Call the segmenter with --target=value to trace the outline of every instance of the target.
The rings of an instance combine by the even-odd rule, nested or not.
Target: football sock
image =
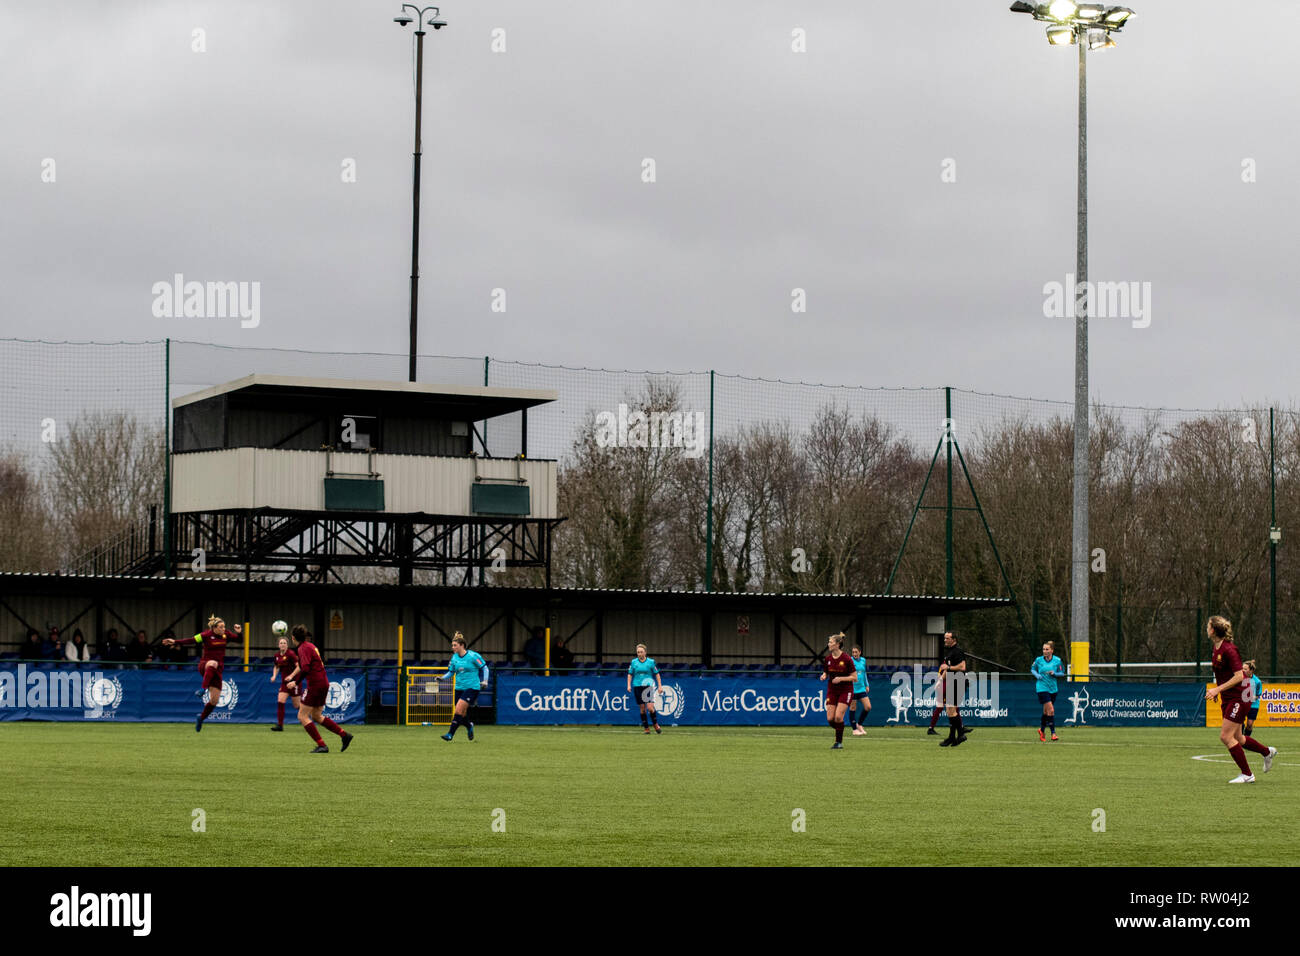
[[[448,731],[449,735],[454,737],[456,731],[461,723],[461,719],[458,715],[454,716]]]
[[[959,712],[954,718],[958,735],[964,735],[965,729]]]
[[[1241,745],[1235,745],[1229,749],[1229,752],[1241,770],[1243,775],[1252,776],[1249,765]]]
[[[933,710],[930,720],[930,729],[934,729],[940,714],[941,708],[937,707]]]
[[[948,739],[951,740],[955,738],[956,734],[956,717],[952,718],[949,718],[949,730]]]
[[[216,705],[211,702],[204,705],[200,720],[206,720]]]
[[[648,726],[648,716],[645,710],[642,710],[640,715],[643,728]]]
[[[1045,730],[1047,725],[1047,714],[1042,714],[1040,721],[1040,731]]]
[[[1251,737],[1247,735],[1244,744],[1245,749],[1267,756],[1268,752],[1268,747],[1260,744]]]
[[[336,723],[331,719],[325,716],[320,722],[326,729],[341,737],[347,733]]]
[[[842,742],[843,735],[845,726],[843,721],[839,721],[834,724],[836,737],[836,742],[838,743]]]
[[[285,706],[284,702],[278,702],[277,707],[277,721],[278,725],[282,726],[284,722]]]
[[[651,723],[657,725],[658,723],[658,717],[657,712],[653,711],[649,711],[649,718]]]
[[[1055,724],[1054,715],[1048,718],[1048,725],[1050,729],[1053,734],[1055,733]]]
[[[323,746],[323,741],[314,723],[309,723],[303,726],[305,730],[308,734],[318,745]]]

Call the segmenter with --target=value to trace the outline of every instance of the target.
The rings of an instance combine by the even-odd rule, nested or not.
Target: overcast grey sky
[[[1068,401],[1073,381],[1073,321],[1045,318],[1043,286],[1074,271],[1076,51],[1048,47],[1041,24],[1008,12],[1009,0],[628,3],[624,0],[571,0],[561,3],[450,0],[441,10],[451,26],[426,38],[420,351],[595,367],[722,371],[806,381],[871,385],[946,385]],[[413,85],[412,30],[394,25],[398,2],[75,2],[0,6],[0,122],[0,337],[107,341],[176,338],[235,345],[404,352],[407,344]],[[1296,398],[1294,262],[1300,187],[1300,11],[1294,2],[1263,6],[1191,0],[1132,0],[1138,13],[1113,49],[1089,56],[1091,278],[1151,284],[1150,327],[1097,318],[1092,330],[1094,400],[1197,408]],[[154,317],[152,285],[178,273],[188,280],[260,282],[260,322]],[[793,288],[806,289],[807,313],[791,312]],[[507,312],[490,311],[495,288],[506,289]],[[657,182],[642,183],[643,159],[655,159]],[[794,29],[806,30],[807,53],[791,51]],[[504,29],[506,52],[492,52],[494,28]],[[1254,161],[1256,182],[1243,182],[1243,161]],[[355,160],[356,182],[342,181],[347,159]],[[941,180],[951,158],[957,181]]]

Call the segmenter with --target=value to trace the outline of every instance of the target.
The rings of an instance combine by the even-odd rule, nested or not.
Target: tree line
[[[890,423],[828,403],[802,429],[782,420],[756,421],[714,438],[711,517],[708,456],[691,457],[669,442],[618,448],[603,440],[593,412],[579,428],[558,470],[559,525],[554,542],[552,582],[557,586],[731,591],[882,594],[896,566],[891,593],[944,595],[947,455],[909,443]],[[1152,412],[1137,423],[1098,407],[1090,436],[1090,594],[1095,661],[1191,660],[1196,653],[1197,614],[1222,613],[1235,621],[1243,649],[1267,668],[1270,500],[1268,410],[1204,413],[1169,426]],[[1064,416],[1037,421],[1009,420],[984,428],[960,449],[1005,572],[1005,582],[956,454],[952,478],[954,594],[963,596],[1017,596],[1021,609],[973,612],[956,617],[971,646],[991,660],[1023,671],[1047,638],[1064,651],[1069,632],[1073,428]],[[54,571],[143,523],[150,505],[162,502],[164,436],[127,415],[85,417],[52,445],[49,466],[41,473],[16,454],[0,455],[0,571]],[[1276,520],[1286,533],[1278,550],[1279,670],[1300,671],[1294,633],[1300,621],[1300,571],[1285,558],[1300,527],[1300,434],[1289,411],[1278,416],[1276,451]],[[651,378],[626,404],[654,421],[681,413],[681,396],[671,381]],[[533,568],[492,576],[495,584],[539,584],[542,574]],[[383,577],[388,569],[356,569],[360,581]]]

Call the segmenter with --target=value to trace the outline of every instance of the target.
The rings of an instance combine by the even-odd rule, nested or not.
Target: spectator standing
[[[63,643],[57,626],[51,625],[47,636],[41,646],[41,658],[47,660],[63,660]]]
[[[42,658],[42,643],[38,633],[35,629],[29,628],[27,633],[27,637],[19,651],[19,660],[38,660]]]
[[[134,641],[127,650],[127,658],[134,663],[139,664],[152,662],[153,658],[152,650],[144,630],[138,630]]]
[[[565,646],[565,642],[557,638],[551,652],[551,670],[566,673],[573,667],[575,659],[574,654]]]
[[[73,662],[88,662],[90,658],[90,648],[84,638],[82,631],[78,628],[74,632],[72,638],[65,645],[65,659]]]
[[[545,631],[542,626],[533,627],[532,635],[524,647],[524,654],[530,669],[537,673],[545,669]]]

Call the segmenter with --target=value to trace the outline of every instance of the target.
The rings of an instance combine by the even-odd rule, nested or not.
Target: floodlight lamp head
[[[1050,45],[1069,45],[1075,43],[1075,32],[1073,26],[1063,25],[1048,27],[1046,33]]]
[[[403,27],[408,26],[412,22],[412,18],[407,16],[394,17],[394,22]]]

